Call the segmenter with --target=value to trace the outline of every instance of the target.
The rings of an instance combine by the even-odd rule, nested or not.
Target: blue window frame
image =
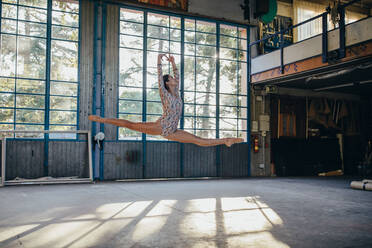
[[[78,125],[77,111],[78,107],[78,94],[79,84],[78,80],[79,42],[79,1],[49,0],[34,1],[30,0],[8,0],[1,3],[1,22],[0,37],[1,41],[0,62],[0,129],[5,130],[76,130]],[[51,134],[50,138],[76,138],[75,134],[69,135]],[[42,134],[19,134],[15,137],[43,137]]]
[[[226,24],[210,20],[200,20],[196,18],[125,7],[120,8],[119,87],[118,117],[134,121],[155,121],[162,115],[162,108],[158,89],[157,74],[157,53],[169,53],[174,56],[179,68],[183,91],[184,109],[179,127],[196,135],[207,138],[226,137],[241,137],[247,140],[247,28],[232,24]],[[141,140],[143,136],[139,133],[123,128],[119,128],[118,139],[127,140]],[[170,63],[163,63],[163,74],[172,74]],[[146,139],[166,140],[161,137],[146,135]]]

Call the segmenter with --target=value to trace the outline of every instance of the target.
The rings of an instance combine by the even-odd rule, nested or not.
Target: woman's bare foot
[[[101,121],[99,120],[103,119],[99,116],[95,115],[89,115],[88,118],[90,121],[99,122]]]
[[[240,138],[226,138],[225,145],[229,147],[231,147],[233,144],[238,143],[244,142],[244,139]]]

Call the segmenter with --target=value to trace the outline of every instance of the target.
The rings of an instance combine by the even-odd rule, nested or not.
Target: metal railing
[[[248,50],[249,54],[249,81],[251,74],[251,64],[252,60],[251,51],[251,47],[259,44],[266,41],[271,38],[278,37],[279,35],[280,63],[280,71],[282,75],[284,72],[284,57],[283,53],[284,49],[284,35],[295,28],[313,21],[320,18],[322,19],[322,62],[324,63],[328,61],[328,23],[327,19],[330,12],[330,8],[328,7],[325,12],[302,22],[289,27],[285,29],[279,31],[273,34],[271,34],[262,39],[253,42],[249,44]],[[338,21],[339,27],[339,48],[337,52],[337,59],[345,58],[345,46],[346,48],[345,39],[345,8],[362,0],[353,0],[345,4],[338,6],[338,11],[340,20]]]

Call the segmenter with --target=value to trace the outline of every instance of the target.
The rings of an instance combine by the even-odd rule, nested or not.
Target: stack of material
[[[372,180],[370,180],[364,179],[366,180],[358,181],[352,181],[350,186],[354,189],[358,189],[372,191]]]

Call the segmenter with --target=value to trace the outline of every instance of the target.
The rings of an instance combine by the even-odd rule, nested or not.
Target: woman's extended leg
[[[126,120],[122,119],[106,118],[102,118],[98,116],[92,115],[91,114],[88,118],[89,120],[102,123],[110,124],[122,127],[125,127],[132,130],[152,135],[161,135],[162,130],[161,127],[160,122],[133,122]]]
[[[165,137],[165,138],[173,141],[177,141],[183,143],[192,143],[201,146],[215,146],[219,145],[224,144],[229,147],[234,144],[243,142],[244,140],[240,138],[232,138],[212,139],[207,139],[196,136],[183,130],[178,129],[176,132]]]

